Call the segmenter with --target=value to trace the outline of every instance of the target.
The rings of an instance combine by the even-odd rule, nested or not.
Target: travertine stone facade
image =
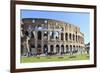
[[[22,21],[21,26],[21,34],[22,32],[21,39],[23,43],[23,35],[26,34],[28,35],[29,41],[28,39],[29,51],[27,50],[27,46],[26,49],[22,45],[21,49],[22,53],[23,56],[27,51],[30,52],[31,52],[32,55],[34,55],[38,54],[43,55],[43,54],[45,55],[50,54],[55,55],[70,54],[70,55],[75,53],[80,54],[84,53],[84,47],[85,49],[84,42],[84,35],[81,31],[80,33],[80,27],[76,26],[72,24],[56,20],[51,19],[37,18],[24,18],[20,21]],[[27,30],[27,33],[26,32]]]

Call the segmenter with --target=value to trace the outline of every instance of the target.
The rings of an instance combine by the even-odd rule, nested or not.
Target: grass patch
[[[83,55],[72,55],[71,57],[71,55],[57,56],[48,56],[34,57],[21,57],[21,63],[26,63],[39,62],[46,62],[59,61],[65,61],[78,60],[88,60],[89,59],[89,55],[85,54],[81,54]]]

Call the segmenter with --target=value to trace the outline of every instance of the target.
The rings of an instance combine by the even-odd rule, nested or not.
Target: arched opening
[[[34,50],[32,49],[35,48],[35,45],[34,44],[29,47],[31,47],[30,51]]]
[[[76,46],[76,50],[78,53],[78,46]]]
[[[59,45],[56,45],[56,53],[59,53],[60,52],[60,48]]]
[[[76,36],[76,43],[77,41],[77,34]]]
[[[69,35],[69,39],[71,40],[71,32]]]
[[[68,41],[68,34],[66,32],[65,37],[66,41]]]
[[[56,40],[60,39],[59,38],[59,32],[57,31],[55,31],[55,35],[54,35]]]
[[[42,32],[40,31],[38,31],[37,37],[38,35],[38,40],[41,40],[42,38]]]
[[[41,45],[39,43],[37,47],[40,48],[41,48]]]
[[[54,39],[54,31],[51,31],[50,34],[50,39]]]
[[[43,36],[44,40],[47,40],[48,38],[48,33],[49,32],[45,31]]]
[[[80,45],[79,48],[80,50]]]
[[[70,52],[69,51],[68,45],[66,45],[66,53]]]
[[[61,54],[64,54],[64,45],[61,45]]]
[[[53,53],[54,49],[54,46],[52,44],[50,47],[50,53]]]
[[[48,51],[48,47],[46,43],[43,48],[43,53],[47,53]]]
[[[64,40],[63,37],[64,35],[65,34],[61,33],[61,38],[62,42]]]

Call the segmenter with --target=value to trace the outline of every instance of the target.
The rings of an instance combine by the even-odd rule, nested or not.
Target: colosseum
[[[38,18],[24,18],[22,19],[21,20],[21,55],[24,56],[28,54],[29,55],[35,56],[38,55],[42,56],[49,55],[62,55],[69,54],[67,55],[79,54],[83,54],[84,52],[85,47],[84,40],[84,35],[81,31],[80,33],[80,27],[66,22],[52,19]]]

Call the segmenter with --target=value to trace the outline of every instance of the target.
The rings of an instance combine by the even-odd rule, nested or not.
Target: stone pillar
[[[70,55],[72,55],[73,48],[71,43],[70,50]]]
[[[78,38],[79,44],[80,42],[80,35]]]
[[[50,38],[50,31],[48,29],[48,42]]]
[[[61,32],[59,32],[59,40],[61,40]]]
[[[72,46],[71,55],[73,55],[73,49],[74,49],[72,44],[71,43]]]
[[[69,33],[67,32],[68,35],[67,40],[69,43]]]
[[[65,31],[63,34],[63,41],[65,41]]]
[[[77,48],[78,52],[76,53],[79,54],[79,45]]]
[[[53,50],[55,54],[56,52],[56,44],[54,44],[54,50]]]
[[[59,54],[61,54],[61,48],[62,50],[61,45],[62,44],[59,45],[60,49]]]
[[[63,32],[63,41],[65,41],[65,27],[63,27],[64,31]]]
[[[50,45],[48,45],[48,54],[50,51]]]
[[[78,40],[78,44],[79,42],[79,34],[77,38]]]
[[[44,39],[43,34],[44,36],[44,31],[41,31],[42,33],[41,45],[41,50],[43,55],[43,41]]]
[[[77,35],[76,40],[77,44],[78,42],[78,35],[76,34]]]
[[[66,51],[70,52],[70,45],[68,45],[68,50]],[[70,55],[69,52],[68,55]]]
[[[37,53],[37,31],[35,31],[35,43],[36,55]]]
[[[64,43],[64,52],[65,54],[67,50],[66,49],[66,45]]]

